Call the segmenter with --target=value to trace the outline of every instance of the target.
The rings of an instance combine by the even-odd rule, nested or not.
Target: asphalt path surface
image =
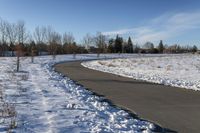
[[[155,84],[123,77],[111,74],[93,70],[86,68],[82,66],[80,60],[75,62],[71,62],[59,64],[55,65],[56,71],[61,73],[92,91],[99,95],[103,96],[111,101],[114,105],[128,110],[140,117],[140,118],[151,121],[158,124],[162,127],[166,128],[166,132],[194,133],[200,133],[200,92],[186,89],[167,86]]]

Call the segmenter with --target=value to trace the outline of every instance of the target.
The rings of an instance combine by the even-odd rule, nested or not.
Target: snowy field
[[[159,57],[155,55],[151,55],[141,56],[140,57],[136,56],[133,58],[115,59],[107,60],[95,61],[83,62],[82,65],[88,68],[97,70],[114,74],[123,76],[155,83],[167,85],[184,88],[188,89],[199,90],[200,90],[200,55],[184,54],[180,55],[163,55]]]
[[[51,56],[36,57],[33,64],[30,58],[22,58],[21,63],[20,72],[15,72],[16,66],[16,58],[0,58],[0,132],[4,132],[11,131],[9,132],[30,133],[53,133],[60,132],[64,133],[69,132],[116,132],[150,132],[154,130],[154,124],[141,120],[132,118],[126,111],[113,107],[106,103],[102,97],[98,97],[94,95],[89,91],[82,87],[77,85],[67,77],[61,75],[54,71],[53,66],[54,64],[65,61],[96,59],[96,55],[86,54],[88,55],[77,55],[75,60],[72,55],[67,55],[57,56],[55,61]],[[112,67],[100,64],[96,62],[89,62],[84,64],[96,69],[105,71],[116,72],[123,68],[117,67]],[[115,64],[123,63],[124,68],[130,69],[125,66],[124,62],[133,60],[137,61],[138,59],[127,60],[120,60],[102,61],[109,64],[111,62]],[[109,58],[123,57],[130,58],[137,55],[101,55],[100,58],[110,57]],[[195,57],[193,61],[197,60]]]

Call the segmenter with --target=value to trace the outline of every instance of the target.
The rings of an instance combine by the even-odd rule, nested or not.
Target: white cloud
[[[118,35],[126,34],[130,32],[134,31],[134,29],[121,29],[123,30],[111,31],[107,32],[103,32],[104,35],[115,35],[120,34]]]
[[[194,12],[175,13],[175,14],[170,13],[166,13],[158,17],[151,20],[145,25],[142,26],[129,29],[124,29],[113,31],[107,32],[103,32],[103,34],[108,35],[114,35],[118,34],[123,35],[127,35],[134,36],[134,40],[139,43],[143,43],[147,41],[151,41],[153,42],[161,40],[164,40],[176,37],[176,36],[180,36],[182,34],[186,33],[190,30],[200,28],[200,11],[198,11]]]

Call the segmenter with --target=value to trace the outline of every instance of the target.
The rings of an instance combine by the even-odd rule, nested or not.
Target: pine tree
[[[163,53],[164,49],[164,46],[162,40],[160,40],[160,42],[158,46],[158,49],[159,53]]]
[[[110,39],[109,42],[108,48],[108,52],[113,53],[115,52],[114,45],[113,46],[114,42],[114,39]]]
[[[115,41],[114,48],[115,46],[115,52],[118,53],[122,53],[122,50],[123,38],[118,36],[117,34]]]
[[[131,38],[129,36],[128,40],[127,49],[127,53],[133,53],[133,44]]]
[[[198,49],[196,45],[195,44],[192,48],[192,52],[194,53],[197,52]]]

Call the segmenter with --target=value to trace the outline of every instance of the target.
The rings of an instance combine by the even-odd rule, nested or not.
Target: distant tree
[[[153,53],[154,49],[154,44],[151,42],[146,42],[143,46],[144,50],[145,48],[147,52],[148,50],[149,53]]]
[[[63,49],[65,54],[74,54],[72,53],[76,52],[76,46],[75,39],[72,33],[70,32],[68,33],[64,33],[63,36]]]
[[[6,43],[7,37],[6,30],[7,22],[0,18],[0,35],[1,41],[2,43]]]
[[[28,53],[31,53],[31,63],[34,63],[34,56],[35,56],[37,51],[36,50],[36,45],[34,41],[31,41],[31,42],[28,48]]]
[[[181,46],[180,45],[176,45],[176,53],[181,53]]]
[[[66,33],[66,31],[63,35],[63,44],[73,44],[75,41],[75,39],[72,33],[70,32]]]
[[[12,56],[14,56],[14,50],[15,46],[14,46],[16,41],[18,32],[17,31],[17,25],[16,24],[8,23],[7,23],[6,27],[6,31],[9,43],[10,49],[8,50],[12,51]]]
[[[41,27],[37,26],[35,29],[34,33],[33,34],[35,41],[37,44],[42,43],[44,43],[46,38],[47,33],[46,35],[47,31],[46,27]]]
[[[84,36],[83,41],[83,43],[85,47],[85,49],[89,50],[89,49],[91,45],[94,41],[93,37],[89,34],[86,34],[86,36]]]
[[[1,51],[2,49],[2,54],[1,52],[2,56],[6,56],[6,51],[9,51],[10,49],[10,48],[6,42],[2,43],[1,44],[1,49],[2,47]]]
[[[88,49],[85,48],[85,46],[77,45],[76,53],[88,53]]]
[[[17,36],[17,42],[18,44],[22,44],[23,46],[24,42],[28,39],[28,34],[26,30],[25,23],[24,21],[18,21],[16,26]]]
[[[6,43],[7,37],[7,32],[6,31],[7,23],[9,23],[4,20],[0,18],[0,41],[2,45],[2,50],[1,48],[2,54],[4,57],[5,55],[5,51],[9,50],[7,48],[7,41]]]
[[[126,53],[133,53],[133,44],[131,38],[129,36],[127,44],[125,45],[124,49]]]
[[[143,46],[144,49],[153,49],[154,48],[154,44],[151,42],[146,42]]]
[[[47,31],[47,38],[49,46],[48,44],[48,50],[51,55],[52,55],[53,59],[55,59],[58,51],[58,48],[61,43],[61,36],[58,32],[54,31],[50,26]]]
[[[196,45],[195,44],[192,48],[192,52],[194,53],[197,52],[198,49]]]
[[[47,43],[47,36],[48,38],[47,33],[47,28],[43,26],[44,27],[41,27],[37,26],[34,31],[33,36],[37,46],[36,45],[37,52],[38,50],[38,55],[40,55],[42,51],[45,52],[47,52],[47,47],[45,43]]]
[[[96,36],[94,40],[95,40],[95,45],[96,45],[98,49],[98,53],[105,53],[107,49],[107,44],[106,43],[107,39],[105,35],[104,36],[101,32],[97,32]]]
[[[115,52],[118,53],[122,53],[122,51],[123,45],[122,47],[123,42],[123,38],[118,36],[117,34],[114,45],[115,49]]]
[[[139,53],[140,47],[138,44],[136,44],[133,51],[135,53]]]
[[[164,49],[164,46],[162,40],[160,40],[160,42],[158,46],[158,49],[159,53],[163,53]]]
[[[38,43],[40,44],[36,44],[37,54],[37,55],[41,55],[43,51],[44,52],[48,52],[48,45],[45,43]]]
[[[114,53],[115,52],[114,43],[115,42],[114,39],[110,39],[108,45],[108,52],[110,53]]]
[[[155,54],[159,53],[159,50],[157,48],[152,48],[154,49],[150,52]]]
[[[17,60],[17,67],[16,71],[19,72],[20,63],[20,59],[24,54],[23,45],[21,44],[17,44],[15,48],[16,52]]]
[[[75,42],[71,44],[64,44],[64,47],[63,45],[65,52],[65,54],[73,54],[77,53],[78,47]]]

